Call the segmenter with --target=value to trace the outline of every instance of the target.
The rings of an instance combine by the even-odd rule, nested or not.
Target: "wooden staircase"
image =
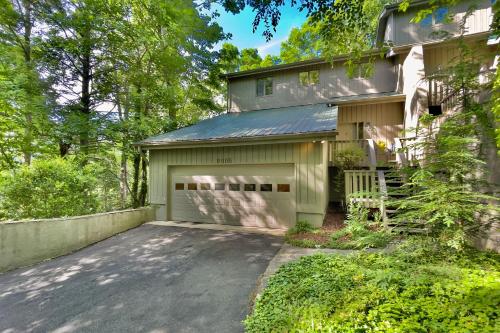
[[[407,197],[407,193],[403,188],[405,181],[396,168],[390,168],[379,173],[379,179],[383,176],[386,187],[386,192],[385,192],[383,205],[384,209],[382,213],[383,215],[386,227],[397,233],[412,234],[425,234],[429,232],[429,230],[423,222],[396,221],[396,207],[393,202],[396,200],[400,200]]]

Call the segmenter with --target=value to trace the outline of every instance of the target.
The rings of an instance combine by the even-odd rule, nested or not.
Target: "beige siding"
[[[397,11],[392,14],[394,17],[388,20],[387,27],[389,31],[385,37],[389,39],[396,46],[401,45],[416,44],[444,38],[436,31],[445,31],[454,35],[458,35],[459,31],[459,25],[470,5],[476,5],[476,9],[472,15],[467,18],[465,26],[466,28],[466,34],[473,34],[488,31],[491,23],[492,12],[490,0],[481,0],[479,1],[463,1],[459,4],[450,8],[450,12],[454,14],[454,22],[449,24],[438,24],[428,27],[423,26],[419,23],[410,22],[421,8],[413,8],[403,13]]]
[[[342,106],[339,108],[338,125],[338,140],[349,140],[353,139],[352,134],[353,123],[362,122],[366,123],[365,130],[365,138],[373,139],[377,142],[382,141],[389,147],[392,144],[395,137],[400,137],[403,126],[403,118],[404,108],[403,103],[387,103],[383,104],[376,104],[360,105]]]
[[[160,215],[166,212],[165,208],[168,193],[167,189],[168,167],[172,166],[187,165],[191,166],[202,165],[234,165],[244,169],[246,165],[262,165],[265,169],[265,165],[285,163],[293,163],[295,167],[297,206],[297,216],[308,219],[310,223],[321,224],[326,207],[327,180],[325,152],[327,143],[293,143],[203,148],[176,149],[166,150],[150,150],[150,168],[151,172],[150,183],[150,203],[159,206]],[[166,219],[167,215],[158,218]]]
[[[332,68],[331,64],[318,65],[307,68],[286,70],[266,75],[273,77],[273,94],[268,96],[256,96],[256,77],[235,78],[230,81],[230,111],[235,112],[262,109],[285,107],[289,106],[314,104],[327,102],[336,97],[385,92],[392,92],[396,89],[397,76],[393,65],[390,61],[381,60],[376,62],[375,74],[369,78],[348,78],[345,69],[340,63]],[[320,69],[320,81],[317,85],[305,87],[299,84],[299,73],[302,71]]]
[[[459,61],[458,56],[459,58],[460,51],[456,42],[449,42],[451,43],[440,44],[436,46],[424,46],[424,57],[425,71],[426,75],[432,74],[441,69],[443,69]],[[477,57],[478,61],[484,64],[483,68],[490,68],[493,64],[494,58],[496,54],[496,46],[487,46],[484,38],[479,40],[469,42],[468,45],[473,51],[474,56]]]

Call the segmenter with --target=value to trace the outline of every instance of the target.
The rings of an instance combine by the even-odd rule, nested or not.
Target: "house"
[[[377,35],[378,42],[392,45],[384,58],[376,58],[373,75],[364,78],[361,71],[350,79],[343,65],[348,56],[339,56],[333,59],[333,65],[322,58],[227,74],[228,92],[227,113],[168,133],[149,138],[139,143],[140,149],[149,152],[150,178],[150,203],[156,206],[156,219],[229,224],[287,229],[302,219],[317,226],[322,224],[330,201],[335,199],[332,173],[336,166],[336,154],[350,147],[358,147],[365,154],[356,171],[346,172],[345,194],[361,191],[383,191],[386,168],[407,163],[417,157],[397,150],[415,137],[410,130],[418,125],[419,116],[429,112],[436,114],[447,110],[439,82],[428,82],[425,77],[448,62],[457,53],[456,40],[459,24],[472,1],[464,1],[452,9],[440,8],[417,24],[409,21],[427,1],[414,1],[406,12],[399,12],[397,5],[386,6],[381,15]],[[489,28],[492,16],[491,0],[481,0],[465,22],[467,43],[486,56],[482,72],[496,67],[496,41],[491,38]],[[451,10],[454,22],[446,22],[444,18]],[[439,29],[446,29],[452,36],[439,35]]]

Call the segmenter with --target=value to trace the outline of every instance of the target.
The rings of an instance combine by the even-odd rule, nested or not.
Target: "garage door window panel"
[[[261,184],[260,187],[260,191],[263,192],[272,192],[272,184]]]
[[[210,190],[211,188],[210,183],[200,183],[200,190]]]
[[[256,184],[244,184],[244,191],[256,191]]]
[[[184,190],[185,188],[185,187],[184,183],[176,183],[175,186],[175,190],[177,191]]]
[[[216,191],[224,191],[225,189],[225,184],[223,183],[215,183],[215,186],[214,187]]]
[[[240,191],[240,184],[229,184],[229,190],[232,191]]]
[[[290,184],[278,184],[277,187],[277,191],[280,192],[290,192]]]
[[[197,190],[197,183],[188,183],[188,190]]]

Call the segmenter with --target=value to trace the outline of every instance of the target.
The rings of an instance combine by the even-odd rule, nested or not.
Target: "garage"
[[[157,220],[228,224],[253,227],[284,228],[293,227],[297,221],[306,221],[315,226],[322,225],[328,203],[328,182],[329,144],[336,136],[337,107],[326,104],[320,104],[223,114],[192,125],[146,139],[137,144],[142,152],[148,154],[150,175],[149,192],[149,201],[154,208]]]
[[[295,222],[295,181],[293,164],[277,164],[279,165],[211,166],[181,166],[172,168],[169,193],[171,198],[170,211],[171,219],[177,221],[216,223],[258,227],[277,228],[285,226],[293,226]]]

